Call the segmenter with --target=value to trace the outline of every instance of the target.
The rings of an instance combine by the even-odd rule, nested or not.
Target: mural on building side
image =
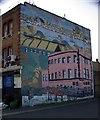
[[[89,94],[91,94],[92,87],[91,86],[92,82],[91,71],[91,60],[92,56],[91,49],[91,45],[90,30],[83,27],[65,19],[46,11],[34,6],[33,6],[26,3],[23,5],[21,5],[21,18],[20,29],[21,27],[20,36],[20,47],[21,61],[20,61],[23,68],[22,73],[22,96],[26,96],[30,95],[30,90],[31,92],[31,96],[38,95],[47,94],[48,92],[53,94],[57,94],[57,90],[60,95],[68,92],[67,90],[72,88],[74,91],[74,86],[79,83],[81,87],[75,87],[77,89],[81,89],[84,85],[86,90],[88,87]],[[54,54],[58,53],[57,54],[56,58],[51,58],[53,59],[57,60],[62,57],[60,57],[62,52],[68,52],[68,54],[63,54],[66,59],[71,59],[67,57],[71,57],[72,64],[69,66],[67,62],[66,65],[66,70],[63,65],[62,63],[61,65],[62,71],[57,71],[57,69],[52,66],[52,64],[49,64],[50,56],[55,56]],[[74,73],[71,73],[70,69],[75,70],[76,68],[76,74],[80,75],[78,74],[79,70],[82,79],[80,80],[78,79],[80,76],[77,77],[76,81],[75,80],[76,77],[68,78],[68,72],[74,75]],[[79,51],[79,57],[81,62],[80,66],[80,70],[78,64],[74,64],[73,61],[75,54],[77,58],[78,53]],[[83,65],[82,60],[83,58],[87,60],[88,60],[88,66],[87,64]],[[65,77],[65,79],[61,81],[62,77],[59,81],[58,76],[60,77],[60,73],[63,78]],[[74,55],[69,51],[76,51]],[[62,90],[57,88],[61,87],[63,91],[59,91]],[[51,65],[52,67],[52,71],[51,69],[49,65]],[[86,81],[85,82],[81,81],[83,80],[86,79]],[[44,74],[45,76],[45,81],[43,81],[44,79]],[[53,77],[53,71],[55,75]],[[66,88],[66,87],[69,89],[63,89]],[[78,57],[77,60],[78,62]],[[48,73],[51,72],[50,74]],[[69,81],[72,80],[71,82]]]

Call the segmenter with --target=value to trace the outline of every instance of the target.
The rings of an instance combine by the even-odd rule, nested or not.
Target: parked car
[[[8,105],[2,102],[0,104],[0,110],[5,109],[9,106]]]

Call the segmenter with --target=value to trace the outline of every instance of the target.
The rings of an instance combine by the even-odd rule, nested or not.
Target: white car
[[[5,109],[9,106],[4,103],[2,101],[0,104],[0,110]]]

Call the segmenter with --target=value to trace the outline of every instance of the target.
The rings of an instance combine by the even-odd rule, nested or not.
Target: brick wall
[[[9,47],[12,47],[12,54],[17,56],[18,58],[20,55],[20,48],[19,50],[20,44],[20,33],[19,35],[20,31],[19,33],[20,29],[20,5],[17,6],[11,10],[6,13],[2,15],[2,35],[3,39],[2,44],[2,56],[3,54],[3,49],[6,48],[8,50]],[[3,34],[4,28],[5,27],[3,27],[6,22],[7,26],[10,19],[11,20],[12,20],[13,26],[12,30],[13,28],[12,35],[8,36],[4,38]],[[19,60],[17,60],[16,63],[13,64],[19,64]],[[8,57],[8,52],[7,55]]]

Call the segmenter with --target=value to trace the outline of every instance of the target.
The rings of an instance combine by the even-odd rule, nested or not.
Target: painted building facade
[[[89,56],[83,56],[85,55],[81,52],[73,50],[68,50],[70,51],[62,52],[57,52],[48,56],[48,69],[43,71],[42,72],[42,87],[44,87],[44,88],[48,86],[51,87],[56,87],[54,88],[60,87],[67,88],[67,87],[79,89],[82,89],[82,91],[87,92],[91,94],[92,84],[92,80],[91,67],[91,60],[87,57]]]
[[[25,4],[21,6],[21,20],[20,25],[21,29],[20,34],[20,50],[22,63],[21,61],[20,63],[24,68],[22,72],[22,77],[23,75],[22,82],[23,80],[22,89],[22,93],[24,96],[25,92],[23,91],[27,91],[32,88],[41,88],[42,86],[42,70],[44,70],[48,69],[48,55],[52,54],[56,52],[61,52],[71,50],[78,50],[83,52],[84,54],[84,56],[88,56],[89,59],[92,60],[91,47],[91,43],[90,30],[83,27],[77,24],[60,17],[35,6],[30,5],[26,3]],[[25,93],[28,95],[28,92]],[[91,69],[90,67],[89,70]]]
[[[14,34],[8,39],[8,38],[3,39],[3,43],[2,48],[7,48],[6,45],[12,46],[12,50],[9,47],[9,54],[13,50],[13,54],[17,56],[16,62],[12,64],[11,65],[12,68],[14,65],[18,65],[22,67],[21,74],[21,95],[24,96],[29,96],[31,90],[31,96],[38,95],[42,95],[41,88],[42,90],[42,78],[43,78],[42,74],[47,72],[47,68],[48,70],[49,68],[51,73],[53,71],[51,70],[53,66],[50,64],[48,64],[48,60],[52,60],[51,59],[54,54],[61,53],[62,58],[64,54],[64,56],[64,57],[68,55],[72,57],[72,56],[77,54],[77,52],[73,53],[68,53],[66,52],[72,50],[75,51],[79,50],[80,55],[82,51],[84,57],[87,56],[86,58],[88,58],[90,62],[92,61],[91,42],[90,30],[84,27],[70,21],[65,18],[63,18],[47,11],[40,8],[34,5],[28,4],[30,3],[25,2],[24,4],[19,4],[17,7],[17,11],[15,6],[12,10],[5,14],[5,18],[3,20],[7,19],[7,14],[13,14],[11,15],[16,17],[12,18],[11,22],[13,21],[13,28],[15,28],[16,29],[12,31],[16,33]],[[93,71],[91,67],[86,65],[88,67],[89,71],[89,79],[93,80],[91,77],[92,71]],[[6,24],[2,24],[5,32],[5,36],[7,33],[7,29],[5,25]],[[65,65],[64,67],[62,63],[61,68],[65,69]],[[79,68],[83,67],[81,65],[85,66],[81,63]],[[77,69],[77,64],[73,64],[76,66],[75,68]],[[12,24],[9,23],[11,28]],[[16,15],[16,11],[17,12],[18,15]],[[59,56],[58,54],[55,58]],[[59,68],[59,65],[56,66]],[[4,54],[3,52],[3,56],[4,58]],[[90,74],[90,70],[91,68],[91,72]],[[82,73],[79,74],[82,75]],[[8,59],[8,54],[7,57]],[[56,83],[51,83],[54,84]]]

